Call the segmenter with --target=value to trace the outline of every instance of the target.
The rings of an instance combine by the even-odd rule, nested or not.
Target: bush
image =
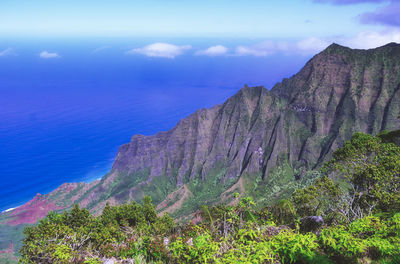
[[[150,197],[145,197],[141,204],[134,202],[118,206],[106,205],[101,215],[97,217],[92,216],[87,210],[75,205],[72,209],[61,214],[51,213],[36,226],[27,227],[24,232],[25,236],[21,252],[21,263],[83,263],[90,264],[101,263],[100,258],[134,259],[135,263],[304,263],[356,263],[371,260],[375,263],[400,263],[400,179],[400,148],[390,143],[382,142],[381,138],[358,133],[340,149],[333,154],[333,158],[325,167],[326,175],[318,179],[308,187],[296,190],[290,199],[281,200],[262,210],[255,210],[256,206],[251,197],[244,197],[235,205],[202,206],[200,213],[202,220],[199,224],[188,223],[177,226],[169,215],[158,216]],[[304,228],[306,220],[312,220],[319,224],[316,228]]]

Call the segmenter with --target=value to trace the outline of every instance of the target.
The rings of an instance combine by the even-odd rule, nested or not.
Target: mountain
[[[209,109],[202,109],[182,120],[171,130],[151,136],[133,135],[131,142],[120,147],[111,171],[101,182],[83,197],[81,204],[95,210],[100,209],[106,202],[117,203],[141,199],[145,193],[151,193],[158,204],[170,193],[180,187],[180,193],[185,185],[196,200],[200,198],[202,189],[198,185],[208,185],[208,199],[216,199],[233,185],[244,180],[243,176],[256,176],[255,180],[262,182],[268,181],[278,169],[285,170],[293,180],[303,178],[307,170],[316,168],[328,158],[333,150],[343,145],[344,141],[349,139],[354,132],[359,131],[375,134],[386,129],[397,128],[400,124],[397,118],[400,108],[400,45],[391,44],[372,50],[353,50],[333,43],[326,50],[312,58],[298,74],[277,84],[269,91],[262,87],[245,87],[221,105],[217,105]],[[210,182],[216,183],[211,187]]]
[[[263,203],[289,195],[295,189],[305,184],[318,174],[314,170],[330,157],[333,150],[339,147],[357,131],[373,134],[399,127],[400,99],[400,44],[391,43],[382,47],[369,50],[356,50],[334,44],[314,57],[295,75],[277,84],[270,90],[260,87],[244,87],[221,105],[217,105],[209,109],[202,109],[183,119],[172,129],[152,136],[134,135],[130,142],[120,147],[111,171],[100,180],[88,184],[82,183],[65,184],[49,194],[37,196],[24,210],[9,212],[0,216],[0,223],[11,225],[36,222],[22,214],[39,202],[48,204],[48,210],[69,208],[76,202],[98,215],[107,202],[113,205],[140,199],[146,194],[151,195],[160,212],[167,212],[180,216],[186,216],[198,209],[198,205],[219,202],[234,202],[233,192],[250,193]]]

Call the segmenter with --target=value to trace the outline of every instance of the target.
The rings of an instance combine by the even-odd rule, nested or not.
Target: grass
[[[10,243],[13,243],[15,249],[19,249],[22,245],[22,241],[24,237],[23,231],[24,229],[27,225],[23,224],[21,225],[14,226],[6,225],[0,225],[0,251],[7,250],[9,247]]]

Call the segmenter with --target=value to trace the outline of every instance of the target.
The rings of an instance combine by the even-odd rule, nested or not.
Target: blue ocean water
[[[0,40],[0,51],[13,46],[14,55],[0,57],[0,211],[17,206],[33,198],[36,193],[47,193],[65,182],[89,181],[102,176],[110,169],[119,146],[130,141],[131,136],[135,134],[149,135],[170,129],[181,119],[198,109],[222,103],[245,85],[262,85],[269,89],[277,82],[296,73],[310,57],[279,54],[266,57],[234,56],[207,57],[194,55],[195,50],[213,45],[220,44],[221,40],[206,40],[190,39],[162,40],[178,44],[190,44],[194,49],[174,59],[152,58],[141,55],[126,55],[127,50],[156,42],[151,39],[42,40]],[[59,53],[60,59],[41,59],[38,54],[44,50]],[[222,44],[232,47],[243,44],[243,40],[226,40]]]

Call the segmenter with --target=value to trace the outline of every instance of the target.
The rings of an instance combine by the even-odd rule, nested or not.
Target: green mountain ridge
[[[262,87],[245,87],[221,105],[208,109],[199,110],[179,122],[173,129],[150,136],[134,135],[131,142],[120,147],[111,172],[90,193],[91,197],[83,200],[95,211],[105,205],[105,201],[115,204],[142,199],[145,194],[152,194],[156,203],[162,202],[168,193],[187,184],[194,198],[199,198],[204,191],[209,193],[199,204],[219,199],[220,195],[237,183],[236,191],[245,192],[250,191],[247,187],[256,181],[260,184],[266,183],[284,170],[289,182],[303,178],[308,170],[316,168],[330,157],[333,150],[339,147],[357,131],[376,134],[383,130],[399,128],[399,122],[396,117],[400,110],[400,45],[390,44],[371,50],[354,50],[333,44],[324,51],[312,58],[299,73],[268,90]],[[102,196],[105,190],[109,192],[108,197]]]
[[[35,226],[26,228],[24,232],[26,236],[20,251],[22,263],[168,263],[270,263],[323,264],[344,263],[400,263],[400,146],[392,143],[399,139],[400,130],[381,133],[377,136],[357,132],[340,148],[334,151],[331,159],[322,166],[321,175],[306,187],[295,190],[291,196],[257,209],[253,197],[245,196],[235,205],[202,206],[194,221],[179,224],[167,214],[159,215],[149,196],[145,197],[141,204],[134,201],[118,206],[106,206],[101,214],[95,217],[86,209],[80,209],[76,203],[72,209],[59,214],[52,212]]]
[[[234,197],[234,192],[254,196],[257,201],[264,204],[289,196],[294,190],[308,185],[319,173],[315,170],[331,157],[333,150],[339,148],[357,131],[373,134],[386,130],[392,130],[400,127],[400,122],[397,118],[400,112],[400,44],[391,43],[382,47],[369,50],[356,50],[333,44],[310,60],[297,74],[275,85],[270,91],[262,87],[245,87],[222,104],[208,109],[202,109],[183,119],[171,130],[151,136],[134,135],[130,142],[120,147],[111,171],[100,180],[89,183],[66,183],[50,193],[39,197],[17,211],[0,215],[0,223],[5,226],[15,226],[34,223],[31,216],[27,222],[26,212],[34,215],[43,204],[47,206],[37,217],[42,217],[43,212],[60,208],[67,209],[75,203],[99,215],[107,203],[113,205],[142,200],[145,195],[151,195],[159,212],[168,212],[177,217],[192,217],[202,204],[212,205],[219,202],[236,203],[240,197]]]

